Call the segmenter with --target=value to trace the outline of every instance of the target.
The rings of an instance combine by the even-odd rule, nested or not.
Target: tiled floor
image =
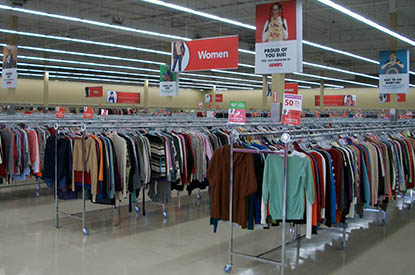
[[[128,212],[127,206],[121,208],[121,224],[117,227],[112,225],[117,221],[114,209],[96,210],[88,213],[87,225],[91,234],[87,238],[82,235],[80,221],[68,218],[61,218],[61,229],[55,229],[53,197],[49,190],[42,189],[40,198],[36,198],[32,189],[20,191],[0,190],[0,275],[53,274],[97,274],[101,275],[148,274],[224,274],[223,268],[227,261],[229,227],[227,223],[220,224],[218,231],[215,235],[209,225],[209,205],[206,194],[202,193],[202,202],[198,204],[195,196],[182,198],[182,206],[179,210],[176,199],[168,206],[169,217],[165,223],[162,217],[160,207],[148,203],[146,217]],[[415,274],[412,262],[415,254],[415,209],[399,211],[390,206],[386,226],[377,225],[373,214],[351,222],[350,229],[355,229],[348,236],[346,251],[337,250],[341,234],[330,232],[322,232],[311,240],[302,240],[299,247],[296,243],[287,249],[288,266],[286,274],[299,274],[318,275],[331,274],[340,275],[383,274],[404,275]],[[248,253],[257,254],[280,244],[281,234],[280,227],[271,230],[248,232],[235,229],[235,248]],[[277,268],[271,265],[234,257],[233,274],[279,274]],[[61,209],[69,212],[81,210],[81,201],[66,201],[61,204]],[[87,202],[88,210],[101,208]],[[279,252],[269,254],[269,258],[279,258]]]

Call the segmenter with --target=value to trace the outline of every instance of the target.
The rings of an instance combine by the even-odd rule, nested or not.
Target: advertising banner
[[[284,86],[284,93],[293,94],[298,94],[298,83],[285,83]],[[268,84],[267,96],[271,96],[271,94],[273,98],[273,102],[276,103],[278,102],[278,92],[276,91],[272,92],[271,85],[272,84]]]
[[[205,103],[208,103],[212,102],[212,95],[210,94],[205,94]]]
[[[171,65],[172,63],[171,71],[175,72],[190,71],[201,71],[215,69],[234,69],[238,68],[238,53],[239,41],[238,36],[224,36],[226,37],[221,37],[202,39],[183,42],[181,41],[172,42],[172,54]]]
[[[298,94],[298,83],[285,83],[284,86],[284,93],[293,94]]]
[[[302,0],[289,0],[275,3],[261,4],[256,6],[256,46],[255,69],[255,74],[264,74],[283,73],[302,72],[302,61],[303,57],[302,50],[302,40],[303,32],[302,27],[303,23],[302,12]]]
[[[223,101],[223,94],[216,94],[215,97],[215,102],[218,103],[222,103]]]
[[[3,49],[3,58],[2,79],[2,88],[17,88],[17,77],[18,79],[17,70],[17,47],[15,46],[5,46]]]
[[[107,91],[107,103],[122,103],[139,104],[140,102],[140,93],[123,92],[113,91]]]
[[[65,108],[63,107],[56,107],[56,118],[65,118]]]
[[[171,68],[166,65],[160,65],[160,96],[178,96],[179,88],[179,78],[177,73],[171,71]]]
[[[96,87],[85,87],[85,97],[103,97],[103,88],[102,86]]]
[[[282,118],[282,124],[291,125],[300,125],[301,123],[302,101],[302,96],[300,95],[288,94],[284,93],[283,105]]]
[[[324,98],[324,106],[356,106],[357,102],[356,99],[356,95],[325,95]],[[315,98],[315,106],[320,106],[320,95],[316,95]]]
[[[380,94],[403,93],[408,93],[409,87],[409,71],[408,67],[409,63],[409,50],[402,50],[390,51],[381,51],[380,54],[379,77],[379,90]]]
[[[83,116],[84,119],[91,119],[93,118],[93,114],[94,112],[93,107],[84,107],[84,111]]]
[[[389,94],[380,94],[379,97],[379,101],[380,103],[384,103],[391,102],[391,95]],[[406,94],[397,94],[397,102],[406,102]]]
[[[229,110],[228,123],[233,124],[245,124],[246,122],[246,102],[244,101],[230,101],[229,106]]]

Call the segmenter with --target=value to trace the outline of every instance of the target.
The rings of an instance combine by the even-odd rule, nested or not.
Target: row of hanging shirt
[[[126,198],[128,193],[137,196],[143,185],[150,185],[148,194],[152,200],[167,203],[170,199],[171,188],[182,190],[186,184],[189,189],[200,188],[208,185],[205,181],[207,162],[215,149],[229,143],[229,134],[224,131],[219,130],[205,131],[186,130],[182,132],[166,131],[122,131],[106,133],[97,133],[87,136],[85,142],[85,168],[84,181],[88,196],[94,203],[113,204],[120,195]],[[58,175],[59,197],[63,199],[72,199],[77,198],[77,193],[81,190],[82,182],[82,141],[81,136],[70,131],[66,131],[58,135],[58,157],[57,161]],[[56,136],[52,136],[46,141],[44,179],[51,186],[54,181],[55,173],[54,149]]]
[[[13,180],[19,180],[23,181],[30,176],[40,177],[42,175],[43,163],[43,157],[46,140],[50,134],[49,130],[45,128],[33,128],[19,127],[3,127],[0,131],[0,184],[10,182]],[[2,179],[6,179],[4,183]]]
[[[396,193],[414,187],[414,154],[415,140],[412,133],[385,136],[368,135],[360,138],[335,138],[331,140],[327,137],[316,143],[304,141],[294,143],[294,149],[288,155],[287,186],[287,221],[306,225],[308,239],[323,224],[329,227],[337,223],[343,223],[347,217],[354,217],[355,213],[363,216],[363,208],[380,206],[385,210],[389,200],[393,199]],[[256,227],[263,228],[269,225],[277,225],[282,218],[282,207],[284,172],[284,158],[281,150],[279,154],[264,155],[234,152],[234,181],[233,221],[243,228],[253,229]],[[219,220],[229,220],[230,145],[215,151],[208,169],[208,178],[211,188],[212,197],[211,212],[211,221],[216,231]],[[277,151],[281,149],[281,143],[272,136],[260,138],[242,138],[237,146],[248,149]]]

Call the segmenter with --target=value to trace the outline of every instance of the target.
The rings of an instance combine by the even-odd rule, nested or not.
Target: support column
[[[389,0],[389,13],[390,25],[390,29],[394,31],[397,31],[397,5],[396,0]],[[398,117],[399,116],[397,108],[398,107],[397,98],[397,94],[391,94],[390,99],[390,109],[395,109],[396,111],[396,117]],[[392,37],[390,39],[390,50],[396,50],[397,48],[397,39],[396,39]]]
[[[145,80],[144,83],[144,93],[143,97],[144,109],[148,110],[149,106],[149,80]]]
[[[212,88],[211,94],[212,100],[212,106],[216,106],[215,98],[216,96],[216,86],[215,84]],[[212,108],[215,109],[215,108],[216,107]]]
[[[44,72],[43,85],[43,107],[45,107],[45,108],[49,106],[49,72],[47,71]]]
[[[18,17],[14,15],[10,16],[10,23],[9,21],[10,29],[13,30],[17,30],[18,26]],[[15,34],[9,34],[9,40],[8,45],[13,46],[17,46],[17,35]],[[8,98],[13,102],[15,101],[16,89],[14,88],[8,88]]]
[[[278,103],[280,106],[280,113],[279,118],[281,118],[282,114],[282,108],[284,89],[285,78],[285,74],[272,74],[272,89],[273,93],[275,90],[277,93],[277,99]]]
[[[320,114],[323,111],[324,107],[324,79],[321,79],[320,82],[320,106],[319,110],[320,108]]]
[[[262,99],[262,109],[265,110],[267,109],[267,98],[268,82],[267,75],[263,75],[263,82]]]

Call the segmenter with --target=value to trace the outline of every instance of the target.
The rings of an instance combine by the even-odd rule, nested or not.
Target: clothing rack
[[[337,128],[325,129],[323,130],[330,133],[306,134],[299,134],[302,130],[289,130],[284,132],[280,131],[268,132],[257,132],[239,133],[235,131],[231,131],[230,158],[230,191],[229,214],[229,233],[228,262],[224,268],[225,273],[230,273],[233,265],[233,256],[241,257],[257,261],[273,264],[280,267],[281,274],[285,275],[286,256],[286,246],[294,241],[298,241],[302,238],[297,238],[293,235],[292,240],[286,243],[286,206],[287,198],[288,148],[290,143],[295,140],[313,137],[320,137],[344,134],[354,134],[376,132],[395,132],[400,130],[415,129],[415,124],[411,124],[404,127],[400,125],[395,127],[391,125],[386,126],[365,128],[361,127],[357,127],[353,130],[348,130],[351,128]],[[233,158],[235,152],[258,154],[262,153],[283,155],[284,159],[284,164],[282,214],[282,245],[276,247],[257,255],[252,255],[233,250],[233,221],[232,217],[233,211],[233,193],[234,169]],[[283,152],[279,152],[268,150],[259,150],[234,148],[234,142],[241,136],[265,136],[268,135],[281,135],[281,140],[284,144],[284,148]],[[347,223],[342,223],[343,227],[341,231],[334,229],[329,229],[342,233],[342,241],[340,247],[342,251],[346,246],[346,233]],[[264,255],[281,248],[281,256],[280,260],[275,260],[264,258]],[[383,225],[386,221],[386,212],[381,209],[373,209],[369,208],[364,210],[367,212],[383,213]],[[290,136],[290,133],[299,133],[296,135]],[[316,129],[305,130],[311,132]]]
[[[200,124],[184,125],[180,124],[174,125],[166,123],[164,124],[143,124],[139,125],[135,124],[126,124],[122,122],[117,125],[113,124],[105,124],[90,126],[86,125],[83,123],[79,124],[79,120],[75,123],[55,124],[53,128],[57,131],[60,129],[67,128],[80,127],[82,134],[82,148],[83,152],[82,157],[83,166],[82,177],[82,210],[81,217],[79,217],[79,213],[67,213],[59,210],[59,201],[57,193],[57,162],[55,161],[55,179],[54,183],[55,189],[55,210],[56,215],[55,219],[56,223],[56,228],[60,228],[59,218],[59,214],[69,217],[77,219],[82,221],[82,231],[85,236],[89,236],[89,231],[86,225],[86,215],[85,192],[84,174],[85,172],[85,144],[86,132],[89,130],[103,129],[122,130],[130,128],[134,129],[143,128],[165,129],[174,127],[178,127],[182,128],[191,127],[195,128],[200,127],[220,127],[227,126],[222,123]],[[165,203],[156,202],[150,201],[153,204],[162,206],[163,211],[162,213],[165,223],[168,216]],[[129,212],[132,212],[132,204],[135,203],[135,209],[137,213],[141,210],[130,194],[129,199]],[[143,207],[143,216],[145,216],[145,205],[146,201],[145,196],[145,186],[143,189],[143,199],[142,203]],[[117,218],[118,222],[113,226],[118,226],[120,223],[120,209],[121,205],[117,206],[112,206],[117,209],[118,207],[118,214]],[[55,160],[58,158],[56,156],[57,152],[57,145],[58,135],[56,135],[55,144]],[[181,204],[179,190],[178,193],[178,206],[180,209]],[[201,199],[200,190],[197,195],[198,201]]]
[[[78,213],[69,213],[59,210],[58,185],[58,176],[57,147],[59,137],[58,133],[59,129],[67,127],[75,127],[71,124],[63,125],[56,125],[53,127],[57,132],[55,136],[55,153],[55,161],[54,165],[55,173],[54,185],[55,197],[55,220],[56,228],[60,228],[59,214],[82,221],[82,231],[85,237],[89,235],[89,231],[86,225],[86,212],[85,189],[85,172],[86,168],[85,151],[85,142],[86,134],[85,136],[86,129],[85,125],[81,123],[82,155],[82,180],[81,184],[82,192],[82,210],[81,217],[78,216]],[[117,223],[113,226],[120,226],[120,207],[116,207],[116,200],[113,208],[118,209]]]

